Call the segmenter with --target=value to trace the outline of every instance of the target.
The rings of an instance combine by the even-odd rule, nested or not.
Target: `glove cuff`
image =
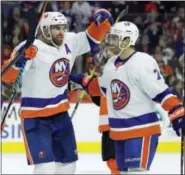
[[[174,111],[170,113],[169,111],[170,122],[171,121],[172,121],[176,119],[185,115],[184,107],[182,106],[180,107],[179,107],[173,110]]]

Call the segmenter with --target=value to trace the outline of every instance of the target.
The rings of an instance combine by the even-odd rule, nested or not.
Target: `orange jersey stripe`
[[[100,103],[100,109],[99,114],[100,112],[99,125],[99,132],[107,131],[111,130],[110,129],[108,118],[107,102],[107,101],[105,96],[101,96]]]
[[[149,151],[150,147],[151,136],[145,136],[147,137],[143,137],[143,143],[142,152],[141,163],[141,167],[146,169],[147,167],[149,155],[150,149]]]
[[[110,130],[110,128],[109,124],[105,125],[99,125],[99,129],[98,127],[99,132],[108,131]]]
[[[107,101],[105,96],[101,96],[100,103],[100,115],[107,115],[108,114],[107,105]]]
[[[94,78],[89,84],[88,89],[89,94],[93,96],[101,96],[102,95],[101,92],[98,81],[98,78]]]
[[[173,96],[168,98],[163,102],[162,107],[165,109],[163,110],[169,111],[174,107],[180,103],[180,102],[177,97]]]
[[[29,147],[27,141],[24,128],[24,119],[21,119],[21,129],[23,137],[25,149],[27,158],[30,164],[33,165],[34,163],[33,159],[31,155]]]
[[[54,115],[58,113],[64,112],[68,110],[70,106],[69,103],[70,102],[66,102],[64,103],[63,103],[55,107],[43,109],[37,110],[21,110],[21,117],[26,118],[44,117],[46,117]]]
[[[136,138],[145,136],[157,134],[161,134],[161,130],[160,125],[154,125],[156,126],[151,126],[143,128],[134,129],[125,131],[116,131],[110,130],[110,137],[114,140],[124,140],[132,138]]]

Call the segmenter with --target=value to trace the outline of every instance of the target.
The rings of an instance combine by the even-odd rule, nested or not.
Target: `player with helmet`
[[[138,173],[140,172],[146,174],[148,170],[149,170],[155,155],[158,143],[158,139],[161,133],[160,123],[156,111],[156,103],[159,103],[165,111],[168,111],[170,121],[174,130],[178,136],[182,135],[181,131],[185,124],[185,117],[183,105],[177,97],[165,83],[155,59],[146,53],[140,52],[136,52],[134,48],[136,42],[139,36],[139,31],[136,25],[128,21],[124,21],[115,24],[110,30],[106,37],[107,53],[113,55],[105,65],[102,76],[93,79],[89,76],[79,75],[71,75],[71,80],[82,85],[87,90],[89,94],[96,96],[104,94],[107,99],[108,112],[110,129],[110,137],[115,141],[115,151],[118,168],[121,172],[121,174]]]
[[[67,31],[67,21],[65,16],[58,12],[46,12],[37,27],[36,38],[32,46],[30,46],[14,66],[2,77],[2,81],[9,83],[13,83],[18,75],[20,69],[26,60],[26,64],[22,80],[22,88],[21,109],[20,113],[21,117],[21,124],[27,159],[29,165],[34,165],[34,174],[74,174],[78,157],[75,136],[72,123],[68,114],[69,105],[67,91],[69,76],[75,61],[76,56],[83,54],[91,50],[92,52],[103,39],[113,23],[113,19],[110,13],[104,9],[100,9],[95,12],[92,23],[89,26],[86,31],[75,34]],[[11,59],[4,64],[3,69],[10,63],[17,51],[20,51],[25,42],[21,42],[13,51]]]

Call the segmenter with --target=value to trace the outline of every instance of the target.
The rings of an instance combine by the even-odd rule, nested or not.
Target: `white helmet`
[[[117,35],[119,38],[119,48],[121,49],[123,48],[120,48],[120,45],[123,39],[128,37],[130,38],[130,42],[129,46],[134,46],[139,36],[139,32],[138,27],[134,24],[128,21],[124,21],[117,23],[112,26],[109,32],[109,34]]]
[[[49,40],[51,40],[52,44],[53,44],[57,47],[53,42],[51,37],[49,38],[46,37],[43,31],[44,28],[46,27],[50,33],[50,26],[53,25],[57,25],[62,24],[67,25],[67,20],[66,18],[62,13],[58,12],[46,12],[41,19],[37,28],[37,31],[39,27],[40,28],[44,37]],[[64,31],[63,35],[64,33],[64,37],[66,32],[67,31]]]

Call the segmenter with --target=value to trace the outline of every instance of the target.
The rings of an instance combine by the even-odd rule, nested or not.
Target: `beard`
[[[55,38],[51,39],[54,41],[52,42],[58,46],[61,46],[63,43],[63,39]]]
[[[120,50],[121,49],[117,46],[113,45],[107,45],[106,48],[108,55],[113,55],[111,56],[119,54]]]

